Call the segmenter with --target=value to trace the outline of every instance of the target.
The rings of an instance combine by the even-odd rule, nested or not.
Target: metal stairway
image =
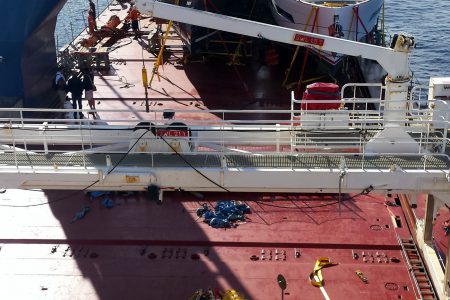
[[[422,259],[414,242],[411,238],[409,239],[402,239],[399,237],[398,239],[408,263],[409,269],[418,289],[421,299],[427,300],[438,299],[438,298],[435,292],[427,271],[423,263]]]

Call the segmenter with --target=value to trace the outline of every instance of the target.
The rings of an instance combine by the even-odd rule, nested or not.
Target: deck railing
[[[175,117],[171,119],[164,119],[165,110],[153,110],[149,112],[132,110],[96,110],[101,119],[67,119],[62,116],[81,111],[70,109],[62,110],[40,109],[0,109],[0,115],[7,113],[13,116],[0,118],[0,153],[11,153],[14,157],[16,167],[21,167],[17,157],[22,154],[69,155],[74,154],[83,156],[83,165],[86,166],[86,156],[97,153],[110,154],[123,154],[143,142],[154,145],[137,151],[153,155],[174,153],[177,149],[185,156],[204,155],[224,157],[247,157],[251,156],[278,157],[340,157],[347,158],[358,157],[357,165],[361,168],[367,168],[374,156],[399,157],[420,160],[420,168],[426,169],[435,166],[436,162],[431,157],[447,160],[449,140],[447,134],[450,112],[440,110],[438,116],[435,111],[420,105],[414,105],[415,98],[408,102],[408,110],[404,112],[405,118],[389,121],[389,126],[400,127],[411,138],[395,140],[398,145],[404,145],[409,151],[368,153],[367,148],[368,143],[392,143],[392,138],[378,135],[387,125],[383,117],[382,100],[377,98],[364,99],[354,96],[338,102],[342,109],[334,110],[304,110],[294,109],[301,102],[293,99],[292,104],[293,110],[184,110],[174,111]],[[143,130],[135,130],[144,122],[151,123],[150,134]],[[181,144],[176,150],[168,145],[178,140]],[[368,109],[368,103],[379,104],[378,109]],[[364,109],[352,110],[354,105],[362,105]],[[85,116],[89,117],[90,110],[82,110]],[[322,103],[337,103],[333,99]]]

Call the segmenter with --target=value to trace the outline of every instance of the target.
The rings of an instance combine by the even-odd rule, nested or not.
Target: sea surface
[[[57,47],[58,49],[63,46],[70,43],[73,39],[79,35],[87,26],[87,18],[88,14],[89,4],[88,0],[67,0],[65,5],[59,14],[55,32],[55,38],[57,42]],[[97,7],[97,15],[101,13],[113,0],[92,0]],[[97,24],[101,26],[103,24]]]
[[[449,8],[450,0],[423,0],[419,1],[403,0],[385,0],[385,21],[386,33],[390,36],[396,33],[403,32],[407,33],[415,37],[417,45],[411,56],[411,69],[415,77],[415,81],[421,84],[428,84],[429,76],[450,76],[450,23]],[[56,35],[59,47],[69,43],[75,37],[86,27],[87,18],[88,0],[68,0],[65,6],[59,15],[57,24]],[[113,0],[94,0],[94,3],[98,3],[96,11],[100,12]]]

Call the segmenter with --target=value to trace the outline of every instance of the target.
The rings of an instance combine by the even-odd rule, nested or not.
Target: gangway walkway
[[[120,190],[144,190],[153,184],[162,190],[235,191],[337,192],[360,191],[368,187],[381,191],[447,191],[449,187],[450,160],[448,154],[447,122],[433,119],[432,114],[424,112],[400,121],[394,129],[402,131],[401,139],[380,135],[386,126],[380,111],[325,110],[321,111],[269,111],[273,118],[260,120],[261,111],[196,111],[197,118],[180,118],[191,111],[174,111],[175,118],[165,119],[166,111],[157,109],[149,113],[150,120],[116,120],[27,119],[20,117],[30,112],[25,109],[14,114],[18,117],[0,119],[3,128],[0,132],[0,171],[3,188],[22,188]],[[364,99],[350,98],[349,103],[362,102]],[[372,102],[380,99],[365,99]]]

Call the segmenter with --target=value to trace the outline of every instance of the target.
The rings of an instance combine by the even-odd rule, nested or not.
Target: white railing
[[[41,114],[45,113],[57,116],[78,110],[24,109],[0,109],[0,113],[5,112],[14,112],[15,117],[0,118],[0,153],[12,153],[14,157],[14,164],[19,167],[18,157],[25,152],[32,154],[46,154],[83,155],[83,165],[85,166],[85,155],[97,153],[122,154],[143,142],[153,145],[136,152],[155,154],[175,153],[168,143],[179,141],[181,146],[177,149],[185,155],[273,155],[350,156],[359,155],[365,158],[371,156],[365,152],[365,147],[369,141],[390,142],[389,138],[376,137],[376,133],[385,127],[382,112],[367,110],[352,111],[348,109],[334,110],[186,110],[175,111],[175,118],[168,120],[163,118],[163,114],[166,110],[139,111],[97,110],[102,120],[85,119],[39,118],[32,119],[24,117],[33,113]],[[405,119],[392,121],[413,137],[414,141],[395,141],[399,144],[412,143],[419,145],[417,153],[377,153],[383,155],[424,157],[429,156],[444,156],[449,141],[447,137],[448,119],[444,117],[438,122],[432,118],[434,112],[430,109],[422,109],[419,114],[410,114],[405,111]],[[169,135],[162,138],[153,134],[135,130],[137,125],[143,122],[153,123],[150,132],[159,131]],[[181,136],[170,131],[184,130],[180,124],[184,124],[189,132],[189,136]],[[363,103],[364,99],[351,98],[349,102],[343,101],[338,103]],[[183,118],[195,113],[195,119]],[[82,110],[87,117],[89,110]],[[374,98],[364,100],[375,102]]]

